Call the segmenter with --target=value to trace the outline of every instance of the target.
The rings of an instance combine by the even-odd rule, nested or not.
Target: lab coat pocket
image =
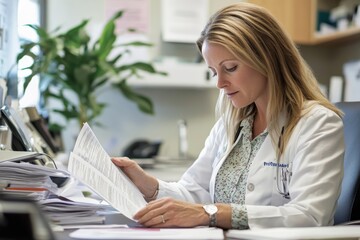
[[[284,181],[286,180],[283,175],[283,173],[288,172],[288,169],[283,167],[274,167],[273,170],[273,182],[272,186],[273,190],[272,195],[271,205],[276,206],[281,206],[289,202],[290,201],[289,188],[289,181]],[[285,176],[288,177],[290,176]]]

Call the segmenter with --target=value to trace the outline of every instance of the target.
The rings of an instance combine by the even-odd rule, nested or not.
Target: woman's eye
[[[237,69],[237,65],[235,66],[230,68],[226,68],[226,71],[229,72],[233,72]]]

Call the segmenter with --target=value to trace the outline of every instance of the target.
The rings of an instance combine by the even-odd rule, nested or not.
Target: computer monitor
[[[41,240],[54,240],[55,238],[53,233],[49,224],[49,220],[43,214],[36,202],[22,199],[22,200],[4,197],[0,191],[0,225],[1,239],[18,240],[18,239]]]
[[[12,150],[17,151],[33,151],[33,147],[32,146],[29,131],[25,125],[25,124],[15,110],[15,109],[5,104],[1,108],[1,117],[12,132]]]

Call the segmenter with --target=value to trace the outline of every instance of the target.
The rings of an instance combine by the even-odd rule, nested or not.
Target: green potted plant
[[[33,61],[31,65],[26,67],[31,73],[25,77],[24,84],[24,90],[37,74],[40,76],[40,93],[46,103],[49,98],[58,99],[62,104],[62,109],[50,109],[60,114],[68,121],[72,119],[76,119],[81,127],[84,122],[88,122],[92,124],[97,124],[96,119],[107,105],[98,101],[97,96],[97,90],[107,84],[109,84],[117,89],[129,100],[135,102],[141,111],[148,114],[153,114],[153,105],[151,100],[147,97],[137,93],[127,84],[127,80],[131,77],[140,77],[139,72],[143,71],[148,73],[165,75],[166,73],[157,71],[151,63],[139,61],[127,64],[118,64],[121,59],[130,53],[129,47],[148,47],[152,44],[138,41],[134,41],[123,44],[116,45],[117,36],[115,32],[115,21],[123,15],[123,11],[118,11],[106,24],[97,40],[92,45],[90,37],[85,28],[89,20],[84,20],[78,25],[63,33],[57,33],[58,29],[53,33],[49,33],[44,29],[36,25],[27,25],[31,28],[34,29],[38,37],[38,41],[33,41],[27,42],[21,45],[21,50],[17,57],[17,62],[26,57],[31,57]],[[52,123],[53,129],[62,127],[55,123]],[[118,52],[114,57],[113,50],[118,49]],[[75,97],[68,98],[69,93]],[[130,28],[129,31],[135,31]]]

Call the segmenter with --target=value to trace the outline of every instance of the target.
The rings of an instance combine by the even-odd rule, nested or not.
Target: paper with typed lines
[[[103,148],[88,124],[85,123],[78,136],[73,150],[70,154],[68,169],[72,175],[92,189],[112,206],[127,217],[133,220],[133,215],[142,208],[145,207],[146,203],[141,193],[128,177],[117,167],[113,164],[109,156]]]

